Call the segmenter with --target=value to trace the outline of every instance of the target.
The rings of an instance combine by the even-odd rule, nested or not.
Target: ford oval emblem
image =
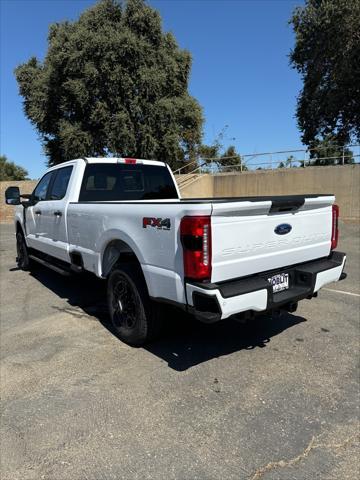
[[[277,225],[274,231],[275,233],[279,235],[283,235],[287,234],[292,230],[292,226],[289,224],[284,223],[284,224]]]

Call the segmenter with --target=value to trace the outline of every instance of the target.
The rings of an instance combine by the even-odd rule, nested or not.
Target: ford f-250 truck
[[[16,205],[15,220],[18,264],[21,269],[29,269],[32,262],[39,262],[63,274],[88,271],[108,282],[108,305],[113,326],[120,339],[134,346],[144,344],[158,332],[161,321],[156,305],[162,302],[180,306],[206,322],[213,322],[233,316],[251,317],[259,312],[284,310],[295,311],[299,300],[316,296],[320,288],[327,284],[344,278],[345,254],[337,251],[339,211],[333,195],[302,195],[267,197],[181,199],[177,185],[170,168],[163,162],[125,158],[86,158],[70,161],[49,169],[40,180],[31,195],[21,195],[17,187],[9,187],[6,192],[6,203]]]

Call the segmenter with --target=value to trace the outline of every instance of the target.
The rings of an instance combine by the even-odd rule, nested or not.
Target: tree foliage
[[[299,96],[296,113],[299,127],[302,132],[302,139],[305,144],[312,147],[318,141],[331,135],[339,145],[343,145],[355,138],[360,139],[360,0],[307,0],[305,6],[296,8],[290,22],[293,26],[296,40],[295,47],[290,55],[291,64],[296,68],[303,78],[303,88]]]
[[[310,152],[311,164],[320,166],[323,165],[350,164],[354,162],[353,153],[349,148],[340,146],[336,143],[336,139],[330,135],[325,138],[321,140],[315,140],[312,144],[312,149]]]
[[[196,148],[200,141],[203,121],[202,111],[198,103],[188,92],[188,84],[191,65],[191,54],[179,48],[173,35],[162,31],[161,18],[157,11],[147,6],[144,0],[128,0],[124,6],[117,0],[101,0],[93,7],[85,11],[77,21],[57,23],[50,26],[47,53],[43,63],[34,58],[16,68],[15,73],[24,102],[24,112],[38,130],[50,165],[83,156],[104,156],[110,154],[141,158],[154,158],[166,161],[174,168],[178,162],[194,157]]]
[[[225,125],[219,133],[215,137],[212,143],[208,145],[203,143],[197,148],[197,153],[201,160],[209,163],[213,163],[214,159],[219,158],[224,147],[223,146],[224,139],[226,136],[226,132],[228,128],[228,125]]]
[[[292,168],[296,167],[297,160],[296,159],[293,155],[289,155],[286,160],[280,162],[277,168]]]
[[[17,181],[26,180],[28,173],[26,169],[17,165],[13,162],[9,161],[5,155],[0,155],[0,181],[10,181],[12,180]]]
[[[247,168],[240,155],[236,150],[235,145],[229,145],[225,150],[224,143],[228,138],[226,133],[229,125],[225,125],[221,131],[216,136],[212,144],[211,145],[201,144],[199,147],[197,152],[201,163],[215,164],[218,170],[229,171],[231,170],[231,166],[235,167],[236,171],[245,171]],[[235,140],[235,138],[231,138],[231,140]]]
[[[235,146],[230,145],[224,152],[221,156],[221,165],[224,171],[229,171],[234,170],[239,171],[246,171],[247,169],[246,165],[243,161],[241,156],[236,150]],[[237,168],[230,168],[235,167]]]

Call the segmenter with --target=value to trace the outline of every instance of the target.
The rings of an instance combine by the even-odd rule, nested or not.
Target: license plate
[[[276,293],[285,290],[289,288],[289,274],[285,273],[280,273],[282,274],[277,274],[272,276],[268,278],[269,283],[272,285],[273,289],[273,293]]]

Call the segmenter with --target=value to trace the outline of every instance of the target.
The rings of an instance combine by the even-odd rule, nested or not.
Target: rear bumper
[[[320,288],[329,283],[340,280],[346,276],[343,272],[347,254],[335,251],[327,258],[282,268],[276,271],[266,272],[253,276],[218,284],[208,283],[187,283],[186,291],[189,310],[202,321],[213,322],[244,312],[262,312],[272,310],[276,310],[305,298],[311,298]],[[290,289],[273,294],[272,287],[266,279],[270,276],[282,272],[289,273]]]

